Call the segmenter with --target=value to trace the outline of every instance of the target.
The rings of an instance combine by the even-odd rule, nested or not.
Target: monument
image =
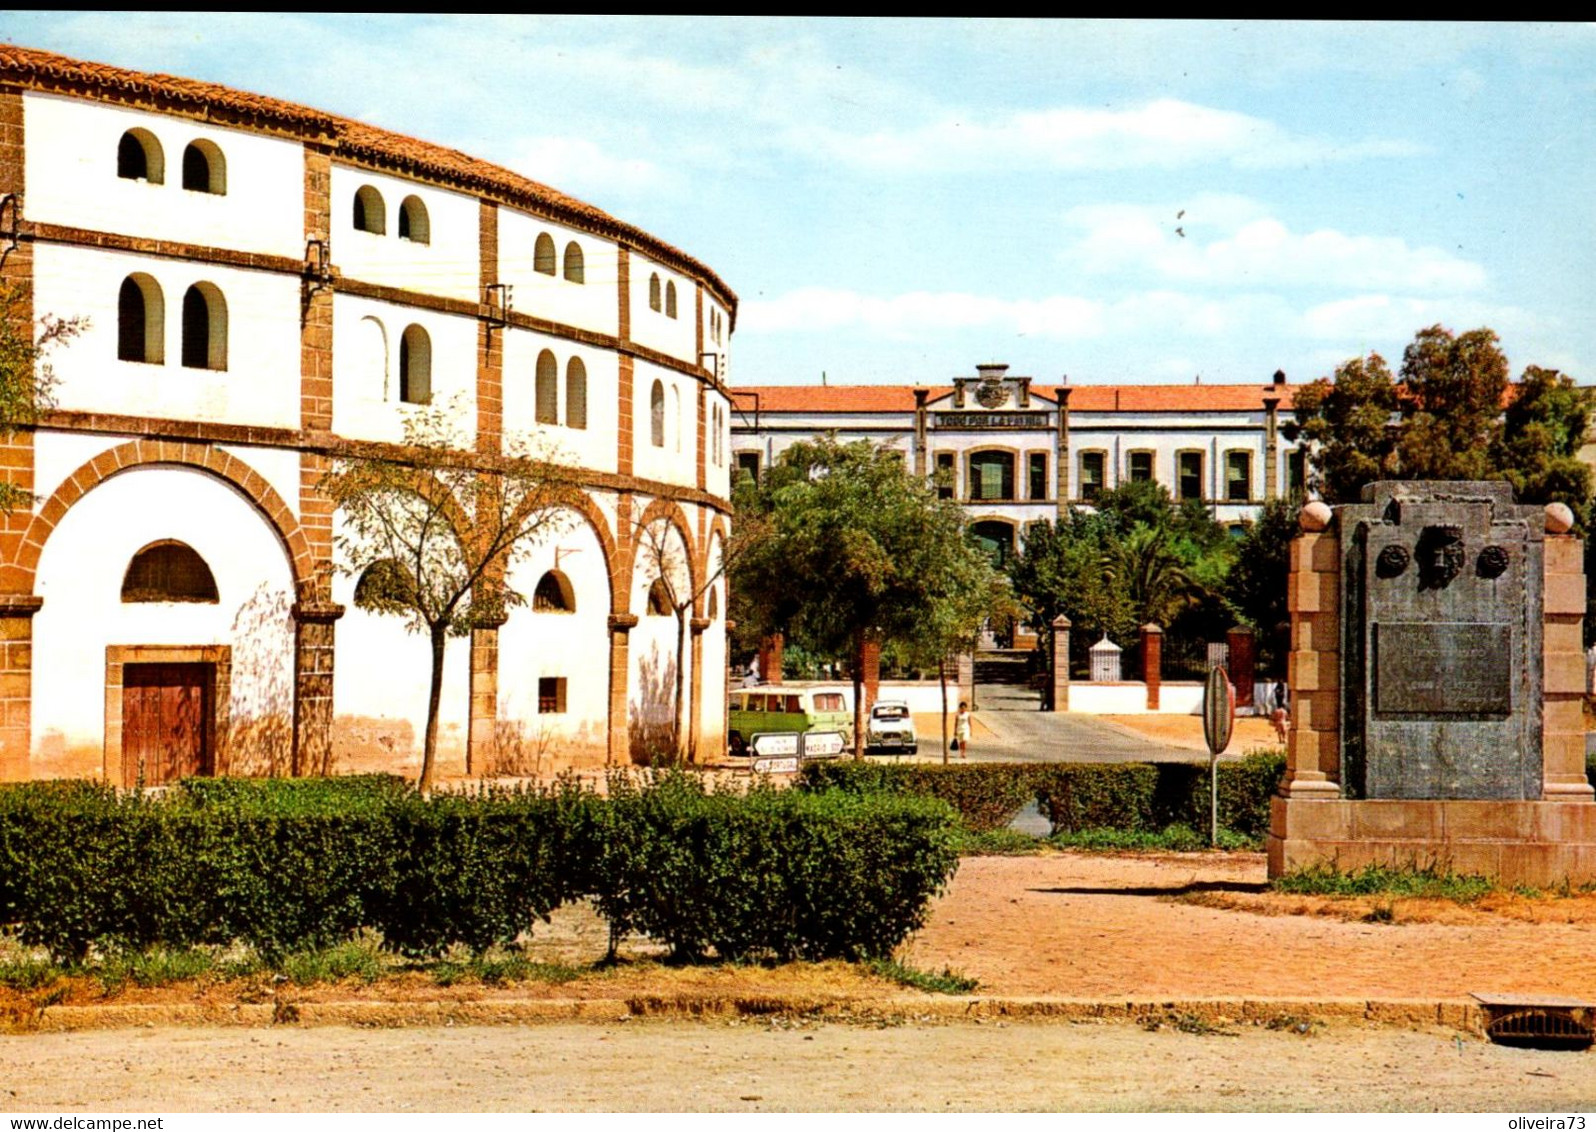
[[[1293,634],[1289,676],[1294,698],[1285,778],[1273,803],[1268,847],[1270,876],[1319,863],[1354,869],[1370,863],[1431,865],[1533,885],[1596,881],[1596,799],[1585,775],[1583,618],[1585,601],[1582,548],[1565,505],[1517,505],[1506,482],[1381,482],[1366,486],[1360,505],[1307,504],[1292,551],[1288,600]]]

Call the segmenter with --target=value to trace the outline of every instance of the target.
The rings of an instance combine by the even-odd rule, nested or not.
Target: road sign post
[[[1224,665],[1210,668],[1205,684],[1203,702],[1204,736],[1210,752],[1211,811],[1210,818],[1211,845],[1217,848],[1217,760],[1230,741],[1234,727],[1235,694]]]

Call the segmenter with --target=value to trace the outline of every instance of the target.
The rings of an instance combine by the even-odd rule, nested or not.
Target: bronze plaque
[[[1375,711],[1380,714],[1418,714],[1428,716],[1477,715],[1506,715],[1512,711],[1511,625],[1503,623],[1390,622],[1374,624]]]

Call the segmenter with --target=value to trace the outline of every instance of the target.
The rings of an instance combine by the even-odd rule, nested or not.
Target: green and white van
[[[751,754],[750,745],[757,734],[835,732],[847,738],[852,735],[853,719],[847,693],[837,688],[764,685],[734,690],[729,695],[728,752],[731,758],[745,758]]]

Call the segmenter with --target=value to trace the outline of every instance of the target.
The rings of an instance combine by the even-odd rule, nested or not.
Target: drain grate
[[[1490,1041],[1503,1045],[1554,1050],[1581,1050],[1590,1047],[1596,1037],[1596,1006],[1583,1000],[1563,997],[1513,994],[1476,993],[1472,996],[1481,1003],[1486,1015],[1485,1034]]]

